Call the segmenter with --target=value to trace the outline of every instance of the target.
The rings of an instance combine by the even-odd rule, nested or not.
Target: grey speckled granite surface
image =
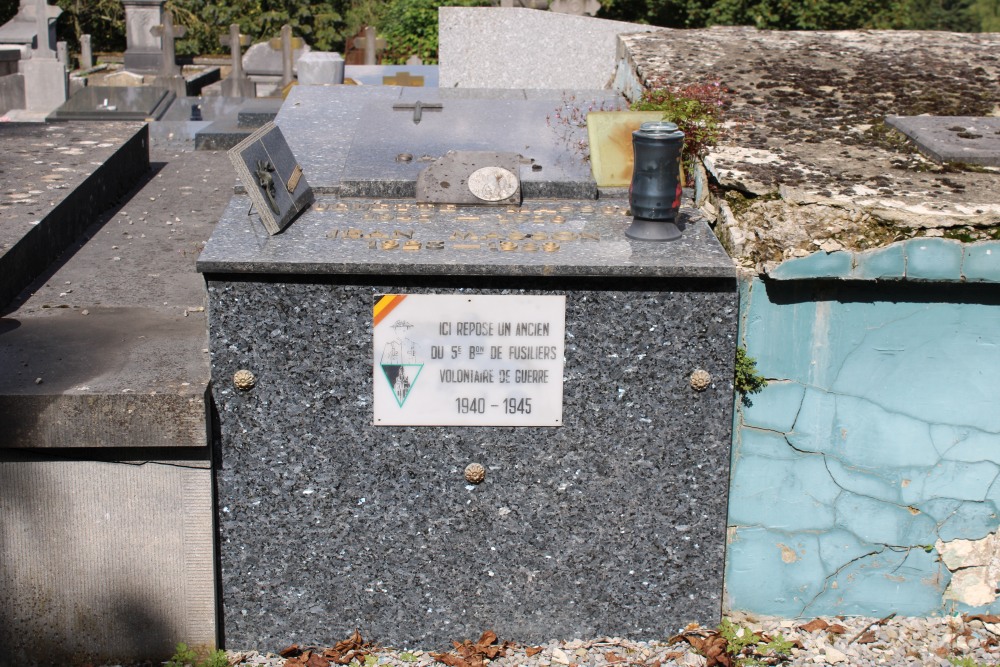
[[[584,112],[591,107],[603,110],[625,108],[626,102],[619,94],[606,90],[519,90],[410,88],[395,86],[364,87],[350,86],[295,86],[275,119],[316,193],[339,193],[351,196],[412,196],[418,170],[450,150],[488,150],[516,152],[539,165],[542,170],[522,169],[521,178],[529,186],[526,196],[596,197],[597,192],[586,157],[579,147],[588,140],[586,127],[557,119],[559,114],[570,115],[575,107]],[[413,111],[393,110],[393,103],[411,104],[415,102],[443,104],[443,111],[424,110],[420,123],[412,123]],[[406,164],[395,160],[400,153],[410,153],[414,159]]]
[[[733,264],[698,211],[682,208],[682,217],[687,223],[681,240],[663,243],[631,241],[623,235],[632,218],[625,215],[627,200],[571,201],[531,201],[518,208],[417,204],[401,200],[367,201],[322,197],[281,234],[269,237],[256,216],[248,216],[249,198],[234,196],[198,261],[198,269],[204,273],[363,274],[630,276],[693,277],[735,279]],[[419,249],[409,251],[403,248],[407,242],[417,242]],[[435,240],[442,244],[441,250],[429,247]]]
[[[422,277],[393,280],[345,276],[314,278],[208,276],[214,393],[221,429],[221,465],[217,478],[225,636],[227,644],[276,650],[290,643],[329,645],[359,627],[365,637],[388,645],[447,648],[451,639],[474,638],[490,627],[504,639],[535,643],[555,637],[664,637],[690,621],[717,624],[721,607],[737,299],[734,280]],[[478,293],[546,293],[567,295],[563,427],[372,427],[372,306],[376,293],[449,293],[460,289]],[[468,488],[461,471],[474,460],[487,467],[486,482]],[[233,388],[232,377],[238,368],[254,371],[258,384],[246,393]],[[689,375],[698,367],[710,372],[715,382],[701,394],[689,387]]]

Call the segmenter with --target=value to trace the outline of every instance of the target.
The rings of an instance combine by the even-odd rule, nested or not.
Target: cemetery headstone
[[[386,48],[387,44],[386,39],[376,36],[376,31],[374,27],[368,26],[364,28],[364,36],[354,38],[354,47],[364,51],[364,59],[363,64],[368,65],[373,65],[377,64],[381,53]]]
[[[93,55],[91,41],[91,35],[87,34],[83,34],[80,38],[81,47],[80,64],[80,69],[88,69],[94,66]]]
[[[666,637],[690,621],[718,624],[721,606],[737,295],[733,265],[699,212],[682,210],[683,240],[668,245],[627,240],[627,199],[597,196],[586,162],[569,143],[535,149],[561,94],[491,91],[493,98],[419,97],[444,106],[413,124],[413,110],[392,111],[393,103],[414,101],[412,88],[298,85],[276,120],[317,193],[316,202],[280,234],[271,236],[247,212],[251,196],[235,195],[198,261],[208,285],[214,397],[220,417],[221,465],[217,476],[224,622],[227,641],[275,650],[289,641],[325,645],[356,628],[387,643],[438,647],[493,627],[502,639],[533,643],[560,636]],[[562,173],[565,188],[523,193],[523,201],[489,205],[428,203],[377,186],[366,197],[345,196],[345,179],[379,178],[388,163],[412,158],[397,179],[414,187],[421,171],[450,150],[478,150],[493,155],[524,186],[533,176]],[[504,193],[506,176],[493,170],[496,191],[478,190],[489,198]],[[694,370],[708,371],[712,381],[691,383]],[[599,98],[608,91],[578,91],[579,99]],[[293,591],[292,605],[274,591]],[[508,115],[489,115],[500,104]]]
[[[173,17],[171,11],[164,11],[163,16],[163,23],[150,28],[151,33],[161,39],[162,47],[160,69],[154,81],[154,85],[167,89],[179,96],[185,96],[187,92],[187,83],[181,74],[181,70],[176,61],[175,39],[184,36],[186,32],[186,28],[182,26],[174,26]]]
[[[22,62],[20,66],[24,78],[25,108],[28,112],[47,114],[66,101],[68,84],[66,69],[57,58],[51,42],[50,19],[47,3],[43,0],[35,0],[35,29],[36,35],[35,48],[30,59]]]
[[[281,84],[283,88],[293,81],[293,47],[291,27],[286,23],[281,29],[281,33],[282,75]]]
[[[303,85],[342,84],[344,80],[345,64],[339,53],[317,52],[313,51],[302,56],[298,62],[298,82]]]
[[[424,78],[421,76],[412,76],[408,71],[402,71],[389,76],[383,76],[382,81],[383,85],[392,85],[418,87],[424,86]]]
[[[0,44],[16,45],[24,47],[23,56],[27,57],[27,51],[31,50],[38,42],[37,37],[39,25],[40,25],[38,7],[36,0],[21,0],[17,12],[12,19],[0,27]],[[54,44],[56,40],[56,20],[62,13],[62,9],[55,5],[45,5],[43,15],[47,17],[46,44]]]
[[[222,83],[222,94],[227,97],[254,97],[254,88],[243,69],[242,62],[242,47],[250,45],[250,36],[240,34],[238,24],[230,24],[229,34],[220,37],[220,43],[224,46],[229,46],[231,53],[231,70],[229,75]]]
[[[438,65],[430,65],[411,66],[403,65],[368,65],[346,64],[345,69],[345,78],[349,78],[359,84],[369,86],[394,85],[403,85],[398,83],[390,83],[398,76],[405,72],[407,76],[402,79],[412,84],[422,81],[422,86],[436,89],[438,81]]]
[[[63,41],[58,41],[56,44],[56,48],[57,60],[63,65],[64,69],[69,70],[71,69],[70,63],[70,59],[67,42]]]
[[[282,39],[280,37],[251,45],[243,56],[243,69],[256,87],[256,96],[261,97],[270,95],[283,86],[282,81],[285,75]],[[303,54],[311,51],[311,47],[300,38],[292,38],[292,69],[293,75],[297,67],[297,63]]]
[[[549,6],[549,10],[553,12],[570,14],[580,16],[585,15],[594,16],[600,10],[601,6],[599,0],[551,0]]]
[[[165,0],[122,0],[125,12],[127,47],[124,56],[124,66],[127,71],[141,73],[157,73],[162,65],[162,46],[159,36],[150,31],[152,27],[163,24],[164,6]]]

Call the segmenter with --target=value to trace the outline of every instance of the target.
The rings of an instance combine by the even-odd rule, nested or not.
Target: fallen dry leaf
[[[436,660],[452,667],[483,667],[486,660],[492,660],[498,657],[505,655],[510,645],[506,642],[501,645],[497,645],[498,638],[493,630],[486,630],[475,643],[467,640],[461,643],[456,641],[452,642],[455,649],[455,654],[438,653],[431,656]]]
[[[717,632],[713,632],[706,637],[701,637],[693,633],[684,634],[684,637],[690,645],[702,654],[706,659],[706,667],[732,667],[733,661],[726,651],[727,643],[725,639]]]
[[[607,663],[613,664],[625,661],[625,658],[622,657],[613,652],[609,652],[604,656]]]
[[[532,657],[542,652],[544,648],[540,647],[526,647],[525,652],[527,657]]]
[[[321,655],[313,652],[306,661],[306,667],[330,667],[330,660]]]
[[[831,624],[826,628],[829,633],[834,634],[844,634],[848,631],[843,625],[837,624]]]
[[[872,630],[868,630],[861,635],[856,641],[860,644],[870,644],[876,642],[876,633]]]
[[[457,655],[449,653],[432,653],[431,655],[434,660],[450,667],[471,667],[467,661]]]
[[[279,651],[279,655],[286,658],[293,657],[300,655],[302,652],[297,644],[293,644]]]
[[[962,616],[963,621],[966,622],[977,620],[986,623],[1000,623],[1000,615],[986,614],[977,614],[971,615],[967,614]]]
[[[823,630],[829,627],[828,623],[822,619],[817,618],[803,625],[799,626],[800,629],[807,632],[814,632],[819,630]]]

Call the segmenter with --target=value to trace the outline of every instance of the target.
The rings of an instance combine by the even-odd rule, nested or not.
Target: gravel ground
[[[732,629],[753,645],[747,631],[775,640],[779,634],[792,645],[786,656],[776,656],[771,650],[745,651],[742,663],[716,652],[725,642],[715,630],[693,626],[680,630],[675,638],[642,642],[616,638],[555,641],[539,646],[504,645],[502,637],[492,645],[467,643],[463,647],[444,655],[431,651],[377,647],[348,640],[338,643],[339,652],[330,647],[300,647],[298,651],[283,651],[288,657],[249,650],[227,652],[232,666],[317,667],[340,664],[385,665],[407,665],[425,667],[439,663],[459,667],[476,667],[480,665],[554,667],[564,666],[599,667],[606,665],[664,667],[672,666],[701,667],[748,665],[841,665],[862,667],[880,665],[910,665],[950,667],[955,664],[965,667],[997,665],[1000,658],[1000,616],[960,616],[929,618],[894,617],[882,619],[860,617],[815,619],[811,622],[732,616]]]

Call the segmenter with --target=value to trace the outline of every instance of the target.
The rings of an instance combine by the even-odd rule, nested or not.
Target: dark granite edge
[[[464,287],[472,289],[499,290],[519,290],[528,293],[549,293],[558,291],[583,289],[596,292],[613,291],[633,292],[652,291],[732,293],[738,290],[738,279],[734,276],[637,276],[631,275],[595,276],[552,275],[540,280],[538,275],[512,274],[505,275],[487,274],[457,276],[404,273],[392,275],[386,274],[315,274],[210,272],[203,275],[207,284],[236,283],[328,284],[383,287],[389,282],[396,283],[419,284],[422,288],[449,290],[455,289],[455,278],[462,278]]]
[[[734,266],[667,266],[659,267],[624,265],[615,266],[571,265],[519,265],[509,266],[484,263],[455,265],[451,264],[367,264],[329,262],[295,263],[264,261],[240,262],[200,260],[196,263],[196,270],[203,274],[350,275],[396,276],[411,275],[446,276],[486,276],[581,277],[619,277],[692,278],[737,279]]]
[[[54,261],[95,221],[99,214],[110,208],[122,196],[129,191],[150,168],[149,153],[149,126],[143,124],[87,177],[42,217],[41,221],[5,252],[0,255],[0,273],[5,277],[0,283],[0,310],[6,307],[10,302]]]

